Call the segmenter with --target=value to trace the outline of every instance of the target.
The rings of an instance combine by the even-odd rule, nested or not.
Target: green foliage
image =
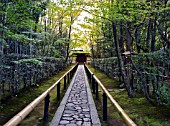
[[[141,75],[136,71],[136,68],[134,68],[129,59],[131,57],[126,57],[126,62],[124,61],[122,62],[126,63],[124,68],[128,77],[132,80],[133,80],[133,83],[131,82],[135,91],[144,93],[145,89],[149,95],[149,96],[153,101],[156,105],[156,103],[160,105],[169,105],[170,103],[170,92],[169,85],[170,87],[169,74],[170,64],[169,51],[167,50],[165,51],[160,51],[152,53],[147,53],[139,54],[136,56],[132,56],[133,63],[134,63]],[[111,57],[109,58],[103,58],[93,59],[92,61],[92,65],[96,68],[104,72],[109,76],[116,79],[119,79],[120,75],[120,70],[117,57]],[[147,89],[144,88],[144,84],[148,85]]]
[[[11,61],[14,62],[16,64],[25,64],[30,63],[40,65],[42,65],[42,62],[34,58],[30,59],[24,59],[16,61]]]
[[[65,67],[64,58],[46,57],[38,57],[30,58],[30,56],[21,55],[19,56],[15,54],[11,54],[6,57],[3,62],[7,63],[5,64],[7,65],[1,65],[0,69],[4,72],[1,73],[1,77],[3,78],[3,83],[1,80],[1,85],[0,85],[2,92],[0,95],[0,101],[11,95],[12,96],[17,94],[21,91],[25,91],[27,87],[32,86],[34,86],[43,79],[47,78],[60,71]],[[19,59],[17,60],[16,61],[16,56]],[[10,61],[7,60],[10,59]]]
[[[166,87],[165,85],[161,87],[160,90],[159,95],[160,93],[160,99],[162,103],[166,104],[170,104],[170,92],[167,86]]]

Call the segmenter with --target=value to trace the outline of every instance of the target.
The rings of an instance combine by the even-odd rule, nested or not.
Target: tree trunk
[[[62,32],[63,19],[62,15],[59,20],[59,37],[62,38],[63,37]]]
[[[45,37],[43,45],[43,56],[45,54],[46,42],[47,38],[46,40],[47,36],[46,38],[47,26],[47,20],[48,19],[44,18],[44,25]]]
[[[143,86],[144,92],[144,94],[147,100],[152,104],[153,104],[153,103],[150,97],[147,89],[148,89],[147,86],[147,84],[143,78],[144,78],[144,76],[139,70],[136,66],[134,62],[133,63],[132,55],[130,55],[130,60],[134,69],[136,70],[139,75],[141,81]],[[141,90],[142,90],[142,89],[141,88]]]
[[[129,31],[130,33],[130,24],[131,23],[127,22],[126,34],[127,36],[126,47],[126,51],[131,51],[131,47],[132,49],[131,44],[131,37]]]
[[[68,60],[69,56],[69,52],[70,44],[69,44],[71,37],[72,26],[73,20],[73,16],[71,16],[70,19],[71,23],[69,29],[68,40],[66,52],[66,55],[65,64]]]
[[[137,48],[138,53],[140,53],[141,48],[140,45],[140,26],[137,26],[135,33],[136,46]]]
[[[37,32],[37,26],[39,22],[39,16],[36,16],[35,25],[36,23],[34,30],[34,32]]]
[[[168,48],[170,48],[170,39],[169,41],[167,37],[164,33],[164,31],[159,27],[161,27],[160,24],[161,23],[157,24],[158,32],[159,33],[161,38],[164,42],[165,43],[166,43]]]
[[[155,51],[155,47],[156,37],[155,39],[156,35],[156,22],[157,18],[157,14],[156,12],[155,18],[153,22],[153,27],[152,25],[153,29],[152,27],[152,33],[151,46],[151,52],[154,52]]]
[[[150,35],[152,22],[152,21],[151,17],[149,20],[147,32],[146,43],[147,52],[149,52],[150,46]]]
[[[103,44],[102,47],[103,48],[102,51],[103,49],[102,54],[103,52],[102,57],[103,57],[107,56],[105,55],[105,51],[106,39],[107,37],[105,33],[104,27],[104,23],[102,21],[102,30],[104,38]]]
[[[120,50],[122,54],[125,50],[124,47],[123,34],[123,30],[122,23],[123,23],[121,19],[120,24],[120,39],[119,40],[120,44],[120,48],[122,50]]]
[[[94,52],[93,45],[90,47],[92,47],[91,52],[92,50],[92,64],[94,67]]]
[[[113,32],[115,47],[116,45],[116,50],[118,59],[119,65],[121,71],[121,75],[125,85],[127,92],[128,92],[128,96],[130,97],[134,97],[135,96],[133,91],[130,85],[130,80],[127,76],[125,72],[124,66],[120,51],[119,46],[119,42],[117,40],[117,30],[116,25],[113,21],[112,24]]]

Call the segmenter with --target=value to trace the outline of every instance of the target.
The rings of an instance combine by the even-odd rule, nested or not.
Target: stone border
[[[85,69],[84,71],[85,79],[86,88],[87,90],[88,102],[90,109],[90,113],[92,121],[92,126],[101,126],[101,125],[98,115],[97,111],[93,98],[90,88],[88,81],[87,76],[85,72]],[[83,68],[84,69],[84,66]]]

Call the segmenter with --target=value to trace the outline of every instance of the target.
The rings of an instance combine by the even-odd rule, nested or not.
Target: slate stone
[[[74,119],[71,117],[62,117],[63,121],[64,120],[70,121]]]
[[[64,113],[67,114],[72,114],[76,113],[76,111],[70,110],[65,110]]]
[[[85,114],[86,119],[87,118],[90,118],[90,114]]]
[[[67,107],[72,106],[74,106],[74,104],[72,103],[67,103],[66,105]]]
[[[90,118],[84,118],[82,119],[86,122],[89,122],[90,120]]]
[[[77,115],[72,116],[72,117],[76,119],[80,116]]]
[[[63,114],[63,117],[71,117],[73,115],[71,114]]]
[[[91,111],[87,108],[82,110],[84,111],[82,112],[87,112]]]
[[[78,121],[75,123],[79,126],[83,125],[82,124],[82,121]]]
[[[91,126],[91,122],[84,122],[82,126]]]
[[[61,120],[60,123],[62,125],[69,124],[70,122],[66,120]]]

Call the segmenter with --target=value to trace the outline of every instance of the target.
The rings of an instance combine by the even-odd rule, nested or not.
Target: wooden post
[[[57,100],[60,100],[60,83],[61,85],[60,81],[57,85]]]
[[[66,76],[64,76],[64,90],[66,90],[66,86],[67,84],[66,80]]]
[[[91,82],[91,74],[89,70],[87,68],[86,72],[87,70],[88,77],[90,80],[90,84]]]
[[[71,80],[71,72],[73,71],[71,71],[68,73],[70,78]]]
[[[68,79],[67,83],[69,84],[70,80],[69,72],[67,75]]]
[[[98,84],[95,80],[96,93],[95,91],[96,95],[96,100],[100,99],[98,97]]]
[[[45,102],[44,106],[45,104],[44,109],[44,116],[43,118],[46,122],[48,119],[48,111],[50,99],[50,95],[48,94],[45,98]]]
[[[89,82],[92,83],[92,78],[93,74],[91,74],[88,70],[89,76]]]
[[[70,71],[70,80],[72,77],[72,71]]]
[[[91,78],[92,80],[92,88],[93,92],[91,93],[95,94],[95,82],[94,75],[93,73]]]
[[[103,121],[107,121],[107,98],[106,93],[103,93]]]

